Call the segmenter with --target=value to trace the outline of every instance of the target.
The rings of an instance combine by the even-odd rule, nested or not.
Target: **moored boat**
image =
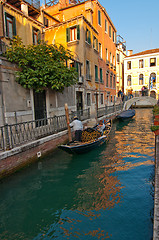
[[[133,109],[129,109],[127,110],[126,110],[121,113],[117,116],[117,119],[121,119],[122,120],[132,118],[135,114],[135,110]]]
[[[83,136],[83,141],[81,142],[77,142],[73,141],[68,143],[69,144],[64,145],[60,145],[59,148],[71,154],[79,154],[84,153],[90,151],[106,142],[108,140],[112,125],[112,121],[110,120],[111,121],[107,122],[106,126],[103,132],[103,135],[98,131],[94,128],[89,128],[84,130],[82,134]]]

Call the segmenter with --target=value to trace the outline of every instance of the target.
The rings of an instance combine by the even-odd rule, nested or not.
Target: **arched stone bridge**
[[[157,102],[157,100],[151,97],[147,96],[143,96],[141,97],[134,97],[126,101],[123,107],[123,110],[128,110],[131,106],[132,105],[138,102],[140,102],[141,107],[143,105],[149,105],[154,106]]]

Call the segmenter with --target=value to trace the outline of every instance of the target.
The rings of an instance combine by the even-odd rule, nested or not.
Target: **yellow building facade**
[[[132,89],[134,95],[138,96],[143,95],[145,91],[147,96],[148,95],[149,95],[157,99],[158,99],[159,93],[159,49],[150,49],[152,50],[147,50],[136,54],[132,54],[124,59],[124,90],[125,94],[129,94],[127,93]]]
[[[114,101],[116,94],[116,30],[111,20],[106,11],[98,1],[91,0],[71,3],[66,0],[59,0],[58,3],[50,7],[45,7],[44,11],[61,22],[45,28],[45,40],[50,44],[61,44],[71,51],[74,59],[75,65],[78,70],[79,77],[79,81],[75,88],[75,97],[77,104],[77,110],[81,104],[83,108],[89,107],[93,109],[104,106]],[[74,63],[68,63],[72,65]]]

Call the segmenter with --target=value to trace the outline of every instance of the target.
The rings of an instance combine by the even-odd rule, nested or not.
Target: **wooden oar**
[[[66,102],[65,105],[65,112],[67,124],[68,130],[69,143],[70,142],[72,141],[71,129],[69,125],[70,123],[69,119],[69,115],[68,106]]]

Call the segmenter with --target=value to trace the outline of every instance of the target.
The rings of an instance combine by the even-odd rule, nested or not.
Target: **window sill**
[[[86,41],[85,40],[86,45],[91,48],[91,43],[90,43]]]
[[[79,44],[79,40],[74,40],[76,41],[71,41],[67,43],[67,46],[70,46]]]

